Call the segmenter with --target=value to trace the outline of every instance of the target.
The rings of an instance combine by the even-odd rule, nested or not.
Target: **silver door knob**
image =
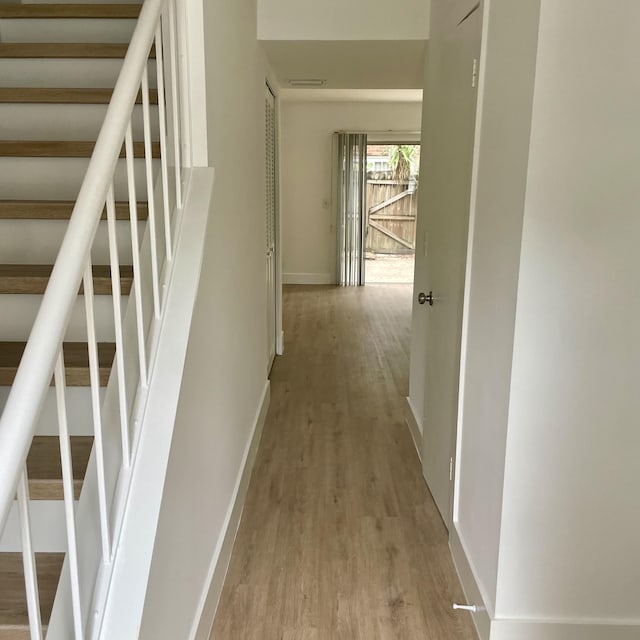
[[[433,306],[434,302],[433,292],[429,290],[429,294],[425,294],[424,292],[420,292],[418,295],[418,300],[419,304],[423,305],[428,302],[429,306]]]

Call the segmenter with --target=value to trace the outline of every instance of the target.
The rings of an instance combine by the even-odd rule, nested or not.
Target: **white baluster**
[[[116,232],[116,216],[113,183],[108,191],[106,204],[109,241],[112,293],[116,347],[116,355],[115,353],[117,371],[123,462],[125,469],[130,467],[130,446],[128,416],[128,410],[125,377],[124,349],[121,302],[121,289],[120,270]]]
[[[141,385],[146,388],[148,384],[146,352],[146,344],[142,298],[142,277],[140,265],[140,250],[139,246],[137,204],[135,184],[134,153],[131,122],[129,122],[125,138],[125,147],[128,182],[129,205],[132,250],[133,262],[133,282],[136,310],[136,318],[138,345]]]
[[[171,74],[172,120],[173,124],[174,158],[175,170],[176,208],[181,209],[183,204],[182,197],[181,168],[181,148],[180,150],[181,139],[179,101],[179,83],[177,67],[177,59],[178,51],[176,31],[177,31],[176,11],[175,0],[169,0],[168,6],[169,20],[169,50]]]
[[[172,261],[171,223],[169,199],[168,184],[167,150],[166,145],[166,125],[163,52],[161,26],[157,26],[155,39],[158,105],[160,144],[162,187],[163,201],[164,224],[166,251],[166,258],[168,262]]]
[[[81,603],[76,529],[75,512],[75,498],[74,483],[67,410],[66,405],[66,387],[64,357],[62,349],[60,349],[54,372],[58,420],[65,514],[68,550],[67,555],[70,571],[71,593],[75,636],[75,640],[82,640],[84,636]]]
[[[157,246],[157,240],[155,212],[153,176],[153,169],[152,146],[150,126],[148,73],[146,66],[142,78],[142,95],[145,160],[149,226],[151,247],[152,281],[154,313],[157,320],[160,316],[160,303]]]
[[[103,554],[103,558],[106,563],[111,560],[111,541],[107,503],[102,424],[101,414],[100,385],[100,377],[97,342],[96,337],[93,299],[94,295],[91,259],[89,258],[85,271],[83,281],[87,327],[91,398],[94,432],[94,444],[96,456],[99,506],[100,516]]]
[[[29,620],[30,634],[31,640],[42,640],[43,637],[39,603],[38,584],[36,569],[35,556],[32,543],[29,510],[29,494],[26,464],[17,485],[17,497],[22,539],[22,553]]]

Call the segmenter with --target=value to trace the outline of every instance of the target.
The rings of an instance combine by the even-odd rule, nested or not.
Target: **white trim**
[[[283,274],[282,228],[281,215],[282,176],[281,165],[282,133],[282,120],[281,99],[278,92],[273,90],[274,85],[269,85],[275,96],[276,136],[276,155],[275,160],[276,182],[275,236],[276,268],[276,355],[283,355],[284,351],[283,332],[283,303],[282,296]]]
[[[500,619],[492,621],[491,628],[491,640],[560,640],[637,640],[640,636],[640,625],[632,625],[611,623],[605,624],[586,624],[561,621],[549,622],[530,620],[525,621]]]
[[[335,284],[335,280],[332,274],[328,273],[283,273],[282,280],[283,284],[321,285],[326,285]]]
[[[473,604],[479,607],[475,614],[471,614],[480,640],[604,640],[637,640],[640,636],[640,622],[633,620],[547,620],[492,618],[486,607],[487,601],[482,595],[472,567],[464,548],[464,543],[454,526],[450,534],[449,545],[453,559],[467,602],[460,604]],[[462,615],[469,615],[462,612],[458,612]]]
[[[127,496],[124,516],[108,581],[106,600],[100,629],[93,638],[129,638],[138,637],[144,606],[171,445],[194,306],[197,294],[203,255],[203,248],[212,195],[214,174],[213,169],[199,168],[190,170],[184,209],[177,236],[175,257],[155,360],[152,370],[148,393],[141,420],[140,436],[131,470],[130,490]]]
[[[211,630],[222,591],[242,513],[250,480],[270,402],[270,383],[267,379],[260,404],[255,417],[251,437],[245,449],[243,460],[236,483],[235,490],[226,515],[224,527],[214,551],[205,583],[191,631],[189,635],[190,640],[208,640]]]
[[[454,525],[450,530],[449,545],[456,570],[467,602],[457,604],[470,604],[478,606],[478,611],[473,614],[466,614],[463,612],[457,612],[463,615],[472,615],[473,621],[480,640],[489,640],[491,632],[491,619],[486,607],[486,603],[481,594],[481,590],[477,582],[471,565],[465,552],[463,543]],[[523,640],[520,636],[514,635],[509,640]]]
[[[418,419],[416,413],[409,397],[405,397],[405,412],[404,410],[405,419],[413,440],[419,460],[422,462],[422,457],[421,453],[423,428]]]
[[[285,337],[284,331],[280,331],[277,337],[276,351],[277,355],[284,355],[284,335]]]

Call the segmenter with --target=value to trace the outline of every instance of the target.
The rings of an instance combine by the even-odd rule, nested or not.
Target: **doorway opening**
[[[365,283],[413,284],[414,276],[420,157],[420,144],[395,143],[375,144],[367,144],[365,211],[365,254],[364,277]]]

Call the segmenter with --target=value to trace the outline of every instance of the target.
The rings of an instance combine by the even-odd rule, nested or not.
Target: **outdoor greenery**
[[[417,147],[414,145],[395,145],[390,148],[390,163],[393,173],[393,179],[400,181],[406,181],[411,178],[413,161],[415,156]]]

